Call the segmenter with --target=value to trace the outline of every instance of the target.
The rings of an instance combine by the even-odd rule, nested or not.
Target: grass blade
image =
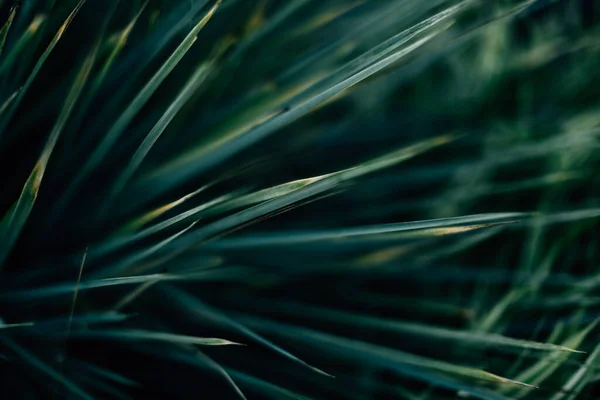
[[[75,360],[71,358],[69,361],[69,364],[75,364],[76,368],[84,370],[104,379],[112,381],[121,385],[128,386],[140,386],[140,384],[111,370],[108,370],[97,365],[86,361],[80,360]]]
[[[148,227],[130,235],[118,237],[98,246],[90,251],[93,256],[98,256],[117,249],[162,231],[184,221],[194,218],[201,217],[203,212],[231,198],[233,195],[227,194],[193,208],[159,223]],[[145,216],[154,218],[157,213],[162,213],[164,208],[161,208],[152,212],[152,215],[148,214]],[[165,207],[170,207],[171,203]],[[136,221],[137,224],[142,221]]]
[[[235,321],[218,311],[213,309],[198,299],[180,290],[173,287],[163,287],[161,289],[168,294],[169,299],[179,306],[181,309],[190,315],[203,321],[208,320],[231,329],[237,333],[242,335],[253,342],[257,343],[294,362],[308,368],[313,371],[326,376],[331,376],[319,369],[310,365],[244,326]]]
[[[201,360],[205,363],[207,367],[216,373],[221,377],[224,378],[227,383],[234,391],[237,396],[243,400],[248,400],[244,394],[241,390],[228,372],[220,365],[202,352],[198,351],[196,354],[197,358]]]
[[[126,272],[127,268],[151,256],[155,255],[164,248],[192,229],[199,221],[197,220],[184,229],[153,245],[137,252],[133,252],[115,265],[104,269],[101,276],[107,276],[111,277],[120,275]]]
[[[107,203],[107,207],[112,198],[116,197],[121,191],[127,182],[133,175],[137,169],[142,163],[154,144],[167,127],[183,107],[197,91],[207,78],[214,68],[215,63],[220,56],[230,45],[231,41],[227,40],[216,49],[210,60],[201,64],[192,75],[179,93],[152,129],[138,148],[128,164],[116,180],[110,194]]]
[[[517,219],[529,216],[525,213],[499,213],[495,214],[481,214],[468,216],[409,222],[332,230],[306,231],[288,231],[274,232],[253,236],[240,237],[233,239],[217,241],[210,246],[221,249],[259,247],[268,246],[293,245],[321,241],[333,241],[375,235],[391,234],[395,237],[425,237],[456,233],[513,222]],[[408,233],[401,236],[395,234],[400,232]]]
[[[158,349],[154,346],[151,347],[147,346],[136,345],[134,349],[158,357],[183,363],[206,370],[207,369],[215,373],[220,377],[224,379],[227,384],[234,392],[236,396],[243,400],[247,400],[245,396],[241,390],[233,380],[227,371],[216,362],[192,345],[180,343],[173,343],[176,347],[181,349],[181,351],[173,351],[169,348],[167,352],[165,349]]]
[[[438,32],[431,33],[407,45],[410,40],[443,22],[447,18],[440,18],[429,21],[425,26],[420,26],[419,29],[406,31],[396,41],[400,50],[394,51],[390,50],[390,54],[382,58],[379,54],[369,57],[364,61],[354,63],[348,68],[351,73],[342,79],[336,74],[336,83],[329,81],[326,87],[318,87],[317,91],[314,86],[304,91],[288,104],[285,112],[278,113],[261,124],[248,130],[235,131],[231,134],[193,150],[163,167],[152,175],[150,179],[153,184],[160,182],[160,188],[164,191],[192,175],[200,172],[218,163],[294,121],[348,89],[397,62],[422,46],[436,36]]]
[[[598,365],[600,362],[600,344],[594,350],[588,357],[585,362],[570,378],[562,387],[562,393],[558,393],[550,400],[561,400],[566,398],[568,400],[575,400],[579,394],[592,380],[593,374],[590,367]]]
[[[93,397],[91,396],[70,380],[55,370],[32,354],[27,350],[19,345],[17,343],[6,337],[2,337],[0,340],[13,351],[22,359],[34,368],[47,375],[76,395],[80,398],[88,400],[93,400]]]
[[[241,345],[240,343],[232,342],[224,339],[199,337],[160,332],[135,329],[104,329],[102,330],[91,330],[72,332],[71,336],[75,338],[98,338],[114,340],[152,341],[158,341],[182,344],[190,344],[208,346]]]
[[[101,142],[97,145],[86,162],[72,181],[69,188],[63,198],[63,205],[68,201],[73,192],[89,175],[102,161],[137,114],[155,92],[161,84],[179,63],[195,42],[199,33],[211,18],[222,0],[217,0],[213,6],[209,9],[205,15],[188,34],[159,69],[139,92],[129,105],[118,118],[114,124],[103,137]]]
[[[47,320],[37,321],[32,332],[46,333],[57,332],[57,334],[68,338],[70,334],[69,330],[71,325],[82,325],[86,326],[96,324],[107,324],[120,323],[129,319],[132,316],[127,314],[111,311],[105,312],[90,312],[83,314],[76,314],[71,317],[60,317]]]
[[[358,166],[319,177],[301,181],[290,182],[293,186],[299,183],[301,187],[287,194],[288,187],[279,188],[273,191],[277,193],[281,189],[286,193],[269,201],[264,202],[245,210],[221,219],[177,240],[176,239],[192,227],[193,225],[175,235],[144,251],[130,256],[115,266],[105,270],[102,277],[111,277],[119,274],[132,264],[138,262],[164,248],[172,242],[177,245],[177,253],[185,251],[188,246],[211,239],[270,214],[290,205],[333,189],[345,182],[393,165],[411,158],[421,153],[449,142],[453,138],[448,136],[431,139],[388,154],[370,161]],[[159,224],[159,225],[172,224],[172,219]],[[173,217],[180,221],[184,215]],[[155,226],[148,229],[154,231],[159,227]],[[190,214],[191,210],[183,214]]]
[[[128,40],[130,34],[143,12],[146,8],[149,0],[147,0],[130,22],[122,31],[118,38],[114,47],[104,63],[95,79],[94,79],[92,92],[96,92],[96,91],[104,80],[111,67],[125,46]]]
[[[194,197],[208,188],[210,185],[206,185],[172,202],[157,208],[138,217],[128,223],[117,232],[117,236],[120,236],[132,233],[138,230],[152,221],[158,218],[167,212],[184,203],[188,200]]]
[[[383,168],[387,168],[434,148],[449,142],[453,138],[446,136],[421,142],[358,166],[326,175],[290,193],[286,194],[224,218],[195,231],[180,241],[186,245],[192,245],[226,233],[231,230],[249,223],[293,204],[329,191],[348,181],[355,179]]]
[[[233,52],[231,57],[234,61],[240,57],[247,49],[274,29],[295,13],[300,8],[310,2],[312,0],[297,0],[287,4],[273,16],[269,18],[267,22],[259,27],[258,29],[253,31],[248,35],[245,36]]]
[[[20,290],[10,291],[5,291],[0,294],[0,301],[4,300],[9,301],[28,301],[58,296],[73,295],[74,291],[84,291],[93,289],[106,288],[117,286],[154,284],[159,281],[201,281],[231,277],[235,279],[241,269],[233,267],[231,268],[221,268],[217,269],[213,268],[197,271],[191,270],[187,272],[179,274],[170,274],[164,273],[130,276],[114,278],[87,280],[89,281],[62,283],[56,284],[51,286]]]
[[[0,66],[0,75],[4,74],[12,65],[18,56],[21,52],[26,46],[32,38],[38,31],[40,27],[46,20],[46,16],[42,15],[37,15],[33,20],[29,26],[21,36],[15,45],[10,49],[9,53],[4,56],[1,61]]]
[[[131,76],[132,71],[136,72],[132,77],[136,79],[141,71],[159,54],[160,54],[176,35],[180,34],[185,28],[189,28],[192,20],[204,7],[208,2],[208,0],[197,0],[190,4],[182,3],[173,11],[164,20],[156,29],[140,46],[130,53],[127,54],[116,70],[116,77],[122,78],[124,75]],[[224,6],[220,6],[217,11],[223,7]]]
[[[19,105],[27,91],[32,84],[47,59],[55,47],[66,31],[72,21],[85,2],[85,0],[80,0],[80,1],[61,26],[49,45],[39,58],[37,62],[25,83],[19,92],[15,100],[8,109],[7,113],[0,122],[0,134],[1,136],[10,122]]]
[[[344,338],[295,326],[281,324],[254,317],[240,316],[240,320],[260,330],[273,334],[291,338],[315,346],[329,353],[337,354],[345,358],[356,359],[363,361],[369,361],[375,364],[394,368],[400,373],[426,380],[431,379],[429,375],[417,374],[419,369],[460,379],[465,379],[481,383],[485,382],[503,385],[532,387],[530,385],[509,379],[475,368],[459,366],[442,361],[431,359],[368,343]]]
[[[0,323],[0,329],[7,329],[23,327],[29,327],[34,326],[34,323],[32,322],[25,322],[27,323],[22,323],[10,324]]]
[[[18,89],[4,101],[4,102],[0,107],[0,118],[2,115],[15,99],[18,95],[21,89]]]
[[[228,369],[230,375],[240,382],[252,387],[256,390],[266,394],[268,397],[278,399],[301,400],[309,400],[309,398],[296,393],[260,379],[246,374],[242,372],[232,369]]]
[[[52,130],[40,157],[24,186],[23,190],[18,200],[9,220],[0,250],[0,268],[8,255],[19,236],[27,220],[36,200],[38,193],[44,174],[52,153],[61,134],[63,129],[69,118],[86,83],[94,63],[98,48],[97,46],[87,58],[84,62],[66,99],[65,104]],[[62,29],[64,30],[77,11],[76,9],[64,25]],[[23,89],[19,95],[25,91]]]
[[[89,376],[88,372],[81,371],[77,371],[77,377],[78,381],[96,389],[109,395],[111,399],[120,400],[134,400],[133,398],[125,394],[107,383],[100,380],[95,377]]]
[[[0,299],[8,299],[12,301],[25,301],[63,295],[72,295],[76,289],[79,291],[125,285],[134,285],[146,283],[166,278],[164,274],[154,274],[150,275],[145,275],[94,280],[79,282],[57,284],[53,286],[11,292],[6,291],[0,295]]]
[[[327,176],[319,176],[321,177],[308,178],[289,182],[269,188],[263,189],[256,192],[245,195],[235,196],[235,193],[225,195],[156,224],[128,236],[120,235],[106,243],[100,245],[93,250],[93,255],[101,255],[159,232],[191,218],[211,216],[241,208],[254,204],[268,201],[290,193],[323,178]],[[181,204],[204,189],[203,187],[197,191],[185,196],[180,199],[159,208],[137,219],[128,225],[124,230],[124,233],[141,226],[176,206]]]
[[[561,353],[554,353],[548,355],[518,375],[517,379],[531,382],[535,385],[538,385],[542,383],[556,371],[567,358],[569,354]],[[575,333],[566,339],[562,344],[564,346],[573,348],[579,346],[590,332],[595,328],[599,321],[597,320],[580,331]],[[506,388],[506,392],[518,399],[528,395],[530,390],[515,391],[514,388]]]
[[[426,337],[430,339],[449,341],[468,346],[489,346],[499,348],[506,348],[527,349],[551,352],[555,351],[575,353],[584,353],[564,346],[521,339],[517,339],[495,334],[453,329],[442,327],[375,317],[320,307],[311,307],[296,303],[279,300],[275,306],[260,302],[256,303],[267,310],[271,309],[298,317],[309,316],[311,321],[318,320],[364,329],[368,328],[406,335]]]
[[[0,55],[1,55],[4,47],[5,41],[11,26],[16,13],[16,7],[13,7],[10,12],[9,16],[7,20],[0,30]]]

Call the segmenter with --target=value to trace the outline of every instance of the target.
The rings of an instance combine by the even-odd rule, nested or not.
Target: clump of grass
[[[407,1],[301,0],[86,1],[0,3],[0,165],[3,181],[0,203],[0,357],[4,393],[17,398],[222,398],[441,399],[461,397],[487,400],[596,398],[598,375],[598,218],[600,214],[598,163],[600,51],[597,42],[600,11],[592,1]]]

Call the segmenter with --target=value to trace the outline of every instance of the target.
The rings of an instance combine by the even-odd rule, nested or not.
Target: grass
[[[0,339],[3,392],[21,398],[80,398],[397,399],[592,399],[598,397],[598,294],[599,140],[599,8],[590,0],[459,0],[283,1],[278,0],[104,1],[0,2]]]

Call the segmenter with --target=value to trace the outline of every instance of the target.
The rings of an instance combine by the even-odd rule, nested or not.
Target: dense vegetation
[[[129,0],[25,0],[0,2],[0,359],[2,394],[11,399],[119,398],[376,399],[593,399],[600,374],[599,279],[600,153],[600,5],[592,0],[326,0]]]

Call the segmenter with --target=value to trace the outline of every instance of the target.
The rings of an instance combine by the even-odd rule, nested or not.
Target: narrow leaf
[[[535,385],[540,385],[549,377],[561,366],[562,362],[566,361],[568,354],[562,353],[552,353],[541,359],[536,363],[525,370],[516,378],[519,380],[524,380],[531,382]],[[575,333],[566,339],[561,345],[572,348],[580,346],[583,341],[586,337],[596,326],[600,320],[597,320],[580,331]],[[514,398],[521,398],[528,395],[529,390],[524,390],[516,391],[513,389],[506,388],[506,392],[514,396]]]
[[[69,15],[65,21],[61,26],[49,45],[39,58],[37,62],[14,102],[13,102],[0,122],[0,136],[4,132],[7,126],[10,122],[24,96],[35,79],[49,56],[57,44],[64,34],[81,7],[82,7],[86,0],[80,0],[74,9]],[[2,260],[0,259],[0,265]]]
[[[257,343],[292,361],[310,369],[322,375],[331,376],[319,369],[310,365],[244,326],[218,311],[213,309],[198,299],[180,290],[170,286],[165,288],[166,285],[160,288],[168,294],[168,298],[180,307],[184,311],[191,316],[204,322],[208,320],[231,329],[252,341]]]
[[[86,179],[89,175],[102,161],[134,118],[163,82],[170,74],[188,52],[196,40],[199,33],[211,18],[222,0],[217,0],[213,6],[208,10],[206,14],[193,28],[159,69],[139,92],[129,105],[125,109],[92,152],[86,162],[72,181],[71,185],[65,194],[63,204],[68,201],[73,192],[82,181]]]
[[[600,345],[598,345],[588,357],[585,362],[570,378],[562,387],[562,393],[558,393],[550,400],[561,400],[566,398],[568,400],[575,400],[579,394],[593,379],[593,367],[600,364]]]
[[[42,15],[37,15],[33,20],[29,26],[25,31],[20,37],[18,41],[9,50],[0,61],[0,75],[5,73],[12,65],[18,56],[21,52],[27,45],[31,39],[38,31],[40,27],[46,20],[46,16]]]
[[[217,58],[229,47],[230,41],[226,41],[215,51],[210,60],[203,63],[199,66],[189,79],[183,88],[148,134],[138,148],[128,164],[116,180],[109,196],[108,202],[118,194],[123,188],[127,182],[142,163],[154,144],[167,127],[183,107],[196,92],[212,71]]]
[[[425,237],[464,232],[470,230],[503,224],[529,215],[525,213],[499,213],[495,214],[484,214],[420,221],[332,230],[327,230],[299,232],[290,231],[272,232],[264,234],[217,241],[210,246],[218,248],[247,248],[261,246],[291,245],[321,241],[331,241],[372,235],[393,234],[401,232],[411,232],[407,235],[393,235],[393,237]]]
[[[191,344],[207,346],[240,345],[240,343],[232,342],[224,339],[216,338],[208,338],[191,336],[160,332],[132,329],[105,329],[101,330],[91,330],[72,332],[70,337],[79,338],[98,338],[116,340],[131,340],[154,341],[161,341],[174,343]]]
[[[19,236],[27,220],[37,198],[38,193],[44,174],[52,153],[65,125],[71,114],[84,87],[94,63],[97,51],[97,46],[87,58],[84,62],[67,97],[63,108],[52,130],[40,157],[37,163],[25,184],[22,192],[11,215],[0,249],[0,268],[8,255]],[[67,22],[71,20],[78,8],[71,15]],[[67,28],[68,23],[64,23],[63,30]],[[23,89],[19,96],[25,91]],[[79,8],[83,3],[81,1]]]
[[[241,320],[259,330],[315,346],[327,354],[335,354],[348,359],[359,360],[363,362],[367,361],[373,364],[392,368],[402,374],[433,383],[442,383],[435,381],[435,375],[425,374],[418,372],[421,370],[461,379],[466,379],[474,383],[493,383],[504,385],[531,386],[524,383],[505,378],[480,369],[461,366],[392,349],[360,341],[348,339],[333,335],[315,331],[306,328],[284,324],[248,316],[239,316]],[[498,396],[476,396],[483,399],[498,398],[506,399],[505,397]],[[477,394],[477,387],[472,387],[472,394]],[[447,381],[445,387],[456,388]]]
[[[1,55],[4,47],[5,41],[11,26],[16,13],[16,7],[13,7],[10,12],[9,16],[7,20],[0,30],[0,55]]]
[[[258,391],[270,395],[269,397],[277,399],[304,400],[310,400],[309,398],[268,382],[233,369],[228,368],[229,374],[238,381],[253,388]]]
[[[334,189],[346,182],[376,171],[382,168],[386,168],[416,156],[424,152],[444,144],[451,140],[451,137],[445,136],[421,142],[358,166],[326,175],[298,189],[269,201],[261,203],[255,206],[219,220],[201,228],[181,240],[177,245],[189,245],[207,240],[218,235],[221,235],[234,228],[247,224],[252,221],[279,210],[290,205]]]
[[[395,333],[430,338],[436,340],[454,341],[466,346],[490,346],[498,348],[506,348],[529,349],[543,351],[556,351],[576,353],[584,353],[564,346],[521,339],[517,339],[495,334],[453,329],[437,326],[387,319],[330,309],[322,307],[312,307],[292,302],[278,301],[275,305],[263,304],[259,301],[257,306],[274,309],[287,315],[293,315],[298,317],[309,316],[309,320],[320,320],[326,322],[332,322],[361,329],[368,328]]]
[[[11,103],[15,100],[19,93],[21,89],[21,88],[17,90],[12,94],[12,95],[8,97],[0,107],[0,117],[1,117],[3,113],[7,110]]]
[[[47,375],[62,385],[74,394],[80,398],[88,400],[93,400],[93,397],[84,391],[78,386],[66,377],[61,374],[39,359],[27,350],[19,345],[17,343],[6,337],[2,337],[0,340],[23,360],[29,364],[34,368]]]
[[[422,46],[435,37],[439,31],[426,35],[419,39],[415,39],[420,35],[433,28],[447,19],[446,13],[442,13],[445,17],[430,20],[419,28],[405,31],[396,38],[397,47],[392,47],[386,56],[382,57],[379,52],[364,59],[358,58],[342,73],[336,75],[337,81],[327,80],[328,85],[313,85],[290,101],[285,112],[278,113],[257,126],[252,126],[249,130],[235,131],[228,136],[194,149],[165,166],[152,176],[153,180],[160,181],[161,187],[165,190],[190,176],[216,164],[307,114],[317,107],[364,80],[397,62]],[[169,182],[165,181],[165,176],[169,176]],[[409,44],[412,39],[416,40]]]

